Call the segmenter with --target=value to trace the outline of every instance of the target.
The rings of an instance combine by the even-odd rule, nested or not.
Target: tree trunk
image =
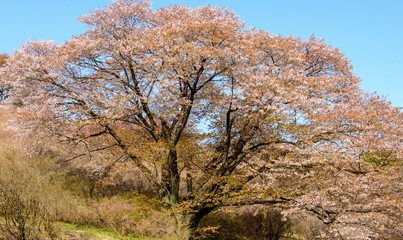
[[[177,162],[177,152],[175,147],[174,147],[170,149],[168,159],[169,167],[170,171],[171,185],[170,197],[170,201],[173,206],[177,204],[179,201],[179,189],[180,179],[178,167]]]
[[[161,172],[162,174],[162,182],[160,192],[160,199],[168,195],[169,201],[169,205],[173,207],[179,202],[179,189],[180,179],[178,167],[177,162],[177,152],[175,147],[170,147],[168,155],[166,161],[162,166]]]

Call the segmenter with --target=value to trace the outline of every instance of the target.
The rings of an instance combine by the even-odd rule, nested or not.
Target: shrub
[[[130,204],[126,201],[119,201],[114,199],[110,199],[99,203],[94,204],[93,206],[97,216],[98,216],[100,226],[101,225],[105,225],[109,227],[120,234],[125,235],[133,231],[134,226],[134,222],[137,217],[136,214],[137,213],[135,207]]]
[[[288,221],[283,219],[283,217],[280,211],[266,208],[231,208],[213,212],[203,218],[193,237],[196,240],[212,240],[216,239],[225,240],[278,240],[286,235],[290,229],[290,225]]]
[[[8,239],[16,239],[20,240],[31,239],[43,239],[44,235],[53,239],[57,233],[50,220],[52,212],[49,207],[46,198],[46,194],[47,183],[42,177],[38,171],[19,160],[19,155],[14,151],[10,151],[0,156],[1,161],[0,176],[0,229],[3,235]]]
[[[174,225],[170,216],[160,208],[159,203],[155,200],[135,192],[134,194],[129,194],[122,196],[115,196],[111,198],[105,198],[92,205],[95,215],[98,220],[97,225],[107,227],[122,235],[134,234],[138,236],[154,238],[170,239],[174,233],[170,226]]]
[[[288,221],[284,220],[282,215],[279,210],[263,210],[250,208],[243,211],[241,215],[241,219],[245,226],[249,234],[250,239],[255,240],[278,240],[288,231],[290,226]]]
[[[244,224],[240,220],[238,215],[230,212],[225,212],[217,211],[211,213],[202,219],[200,223],[198,228],[194,234],[193,239],[198,240],[213,240],[217,239],[224,240],[244,240],[248,239],[246,235],[246,231]]]

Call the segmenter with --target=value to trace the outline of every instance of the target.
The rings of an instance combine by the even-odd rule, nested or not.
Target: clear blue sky
[[[314,34],[318,37],[323,37],[327,43],[343,52],[351,60],[355,73],[363,80],[361,85],[365,90],[376,91],[382,95],[388,95],[387,99],[391,101],[394,106],[403,106],[403,0],[239,0],[154,0],[154,9],[171,4],[186,4],[190,6],[205,5],[215,5],[228,8],[236,12],[247,25],[266,30],[274,34],[301,36],[305,39]],[[22,43],[29,39],[50,40],[61,43],[69,39],[74,35],[78,35],[85,30],[85,26],[77,21],[76,17],[108,4],[112,0],[0,0],[0,53],[11,53],[20,47]]]

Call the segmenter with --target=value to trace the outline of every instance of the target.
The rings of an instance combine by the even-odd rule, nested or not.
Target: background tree
[[[355,165],[360,163],[364,153],[387,151],[401,159],[402,113],[383,99],[362,91],[349,63],[342,53],[313,37],[306,41],[299,38],[276,36],[261,30],[244,30],[244,26],[235,14],[227,9],[208,6],[193,8],[175,5],[152,11],[150,1],[117,0],[103,9],[98,9],[78,19],[90,27],[86,32],[61,45],[46,41],[29,41],[9,59],[3,71],[13,82],[15,98],[22,99],[25,114],[31,116],[25,122],[31,131],[49,132],[60,141],[70,142],[79,153],[65,160],[76,159],[84,155],[92,157],[100,153],[109,155],[105,160],[111,166],[130,164],[137,168],[169,208],[177,210],[178,221],[188,230],[187,238],[203,216],[220,206],[257,202],[274,204],[283,203],[316,211],[309,202],[296,203],[300,194],[295,191],[265,191],[262,195],[253,187],[263,175],[290,181],[297,166],[314,166],[320,169],[348,164]]]
[[[9,56],[6,54],[0,54],[0,66],[3,66],[5,64],[6,60],[6,58]]]
[[[0,80],[0,100],[4,100],[7,96],[10,89],[10,86],[6,84],[5,85],[1,79]],[[8,59],[8,55],[6,54],[0,54],[0,67],[2,67],[6,62],[7,57]]]

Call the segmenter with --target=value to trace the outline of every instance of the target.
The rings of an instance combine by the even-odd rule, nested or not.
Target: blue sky
[[[325,38],[325,42],[336,48],[340,49],[351,61],[355,74],[362,79],[362,88],[371,92],[375,91],[382,95],[388,95],[387,99],[392,101],[393,105],[403,107],[403,47],[403,0],[259,0],[154,0],[154,10],[169,4],[186,4],[190,6],[205,5],[215,5],[229,8],[237,13],[247,26],[253,26],[259,29],[263,29],[275,34],[299,36],[306,39],[312,34]],[[108,4],[112,0],[0,0],[0,53],[11,53],[20,47],[22,43],[30,39],[43,40],[53,40],[58,43],[66,41],[74,35],[78,35],[85,31],[85,26],[77,21],[76,17]]]

